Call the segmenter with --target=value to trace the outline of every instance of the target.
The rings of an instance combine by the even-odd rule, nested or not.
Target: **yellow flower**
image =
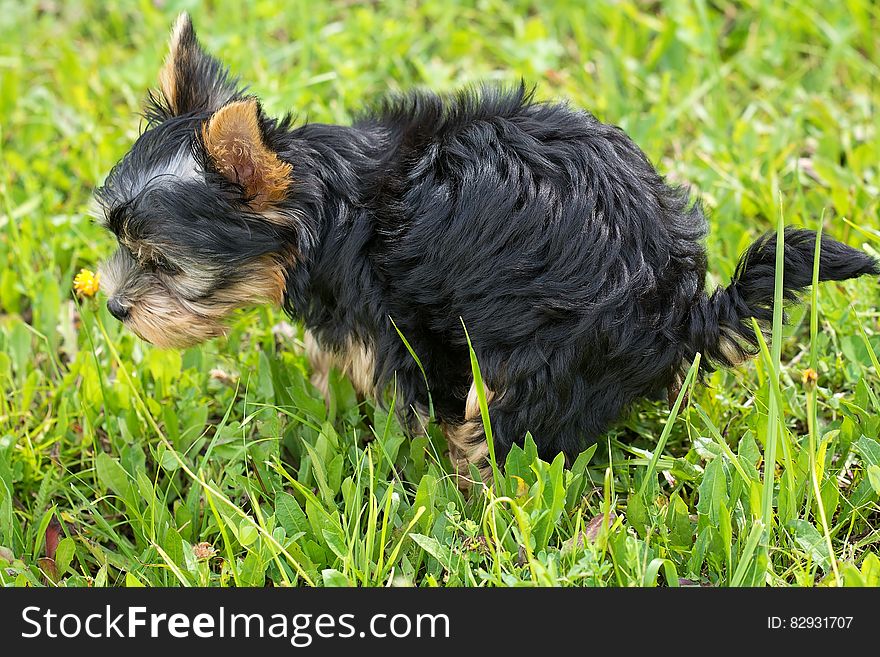
[[[97,274],[87,269],[83,268],[74,278],[74,288],[78,295],[83,296],[94,296],[99,289],[100,281],[100,274]]]
[[[805,387],[809,390],[813,390],[816,388],[818,379],[818,374],[813,368],[808,368],[802,372],[802,382]]]

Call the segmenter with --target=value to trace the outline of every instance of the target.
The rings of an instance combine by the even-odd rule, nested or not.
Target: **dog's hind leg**
[[[329,404],[329,380],[331,368],[336,365],[334,357],[332,353],[323,349],[311,331],[306,330],[304,334],[304,340],[305,354],[311,370],[311,375],[310,380],[313,386],[321,392],[326,404]]]
[[[491,470],[488,445],[480,411],[476,388],[472,383],[467,396],[463,421],[455,424],[443,423],[443,428],[449,447],[449,456],[457,475],[459,488],[466,491],[479,481],[474,481],[470,473],[470,465],[476,466],[482,481],[487,483],[491,478]],[[490,408],[496,396],[494,392],[486,389],[487,402]]]
[[[359,341],[350,338],[339,350],[324,349],[311,331],[306,330],[304,337],[305,354],[312,370],[311,382],[322,394],[329,405],[329,380],[331,368],[336,368],[350,379],[360,401],[373,394],[375,385],[375,355],[370,347]]]
[[[579,452],[599,438],[637,395],[637,390],[631,386],[622,384],[617,373],[609,372],[594,379],[578,372],[550,368],[538,368],[528,376],[506,381],[507,386],[495,385],[499,389],[486,391],[495,455],[501,468],[513,443],[522,446],[527,432],[531,432],[541,458],[550,462],[560,453],[564,453],[568,462],[572,462]],[[450,447],[450,459],[459,478],[459,487],[465,489],[476,483],[470,473],[470,465],[475,465],[484,483],[492,480],[488,446],[475,390],[472,384],[466,401],[463,420],[455,424],[448,424],[443,427]]]

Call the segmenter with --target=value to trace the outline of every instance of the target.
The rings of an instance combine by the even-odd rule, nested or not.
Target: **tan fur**
[[[668,407],[672,409],[681,391],[684,380],[684,370],[680,370],[675,375],[673,380],[669,385],[667,389],[667,395]],[[688,395],[686,394],[682,401],[682,405],[686,405],[688,402]],[[687,363],[683,363],[681,367],[687,367]]]
[[[290,184],[291,165],[283,161],[264,144],[260,131],[256,100],[250,99],[231,103],[217,111],[203,127],[203,135],[206,148],[220,171],[231,180],[241,185],[250,199],[250,206],[257,210],[264,210],[284,198]]]
[[[343,358],[341,370],[348,376],[356,390],[363,395],[372,395],[374,391],[375,355],[373,351],[362,343],[351,341]]]
[[[262,220],[280,226],[289,227],[291,220],[291,215],[289,211],[277,211],[270,208],[262,211],[260,216]]]
[[[471,478],[469,465],[473,464],[477,465],[480,475],[481,481],[486,482],[491,480],[491,468],[488,462],[488,445],[486,441],[483,426],[481,420],[468,420],[461,424],[453,426],[447,425],[443,427],[449,446],[451,460],[458,478],[458,486],[463,490],[468,490],[475,483]]]
[[[141,338],[161,348],[184,348],[223,334],[225,330],[224,320],[234,309],[264,303],[281,304],[284,291],[284,265],[269,256],[251,263],[252,277],[219,291],[207,302],[189,301],[173,294],[157,280],[146,293],[139,295],[129,308],[129,314],[124,323]],[[106,287],[108,295],[112,296],[118,284],[112,270],[107,270],[111,287]]]
[[[305,352],[310,364],[312,371],[311,383],[321,391],[325,398],[329,398],[329,376],[331,368],[335,368],[348,377],[356,391],[362,395],[369,396],[374,393],[375,383],[375,355],[372,349],[362,343],[351,339],[342,352],[328,351],[323,348],[310,331],[306,331],[304,338]]]
[[[167,295],[149,294],[139,299],[137,304],[133,305],[125,322],[126,326],[141,338],[160,348],[185,348],[222,334],[224,326],[211,317],[196,315]]]
[[[329,379],[330,371],[334,364],[333,355],[329,352],[322,349],[314,336],[310,331],[306,330],[304,336],[305,355],[310,365],[312,371],[311,382],[322,394],[325,400],[329,400]]]
[[[219,291],[214,298],[221,300],[226,300],[239,306],[243,306],[267,302],[278,306],[282,302],[286,285],[285,280],[285,268],[281,263],[269,256],[265,256],[248,265],[251,271],[251,276],[243,281],[226,289]]]
[[[168,102],[169,106],[174,112],[178,112],[176,93],[177,84],[176,79],[177,62],[179,57],[182,56],[179,46],[180,39],[184,29],[190,20],[186,13],[182,13],[175,22],[173,27],[169,44],[169,52],[166,57],[162,68],[159,74],[159,79],[160,89]]]
[[[747,356],[742,353],[738,346],[736,338],[730,332],[725,332],[721,337],[719,344],[720,351],[733,367],[747,360]]]
[[[480,417],[480,411],[478,395],[475,383],[472,383],[469,390],[466,400],[465,411],[465,419],[474,419]],[[485,387],[484,389],[487,405],[491,404],[495,397],[495,392]]]
[[[484,431],[476,388],[472,382],[465,403],[465,419],[463,423],[458,425],[444,425],[443,430],[448,442],[451,460],[458,476],[458,486],[463,490],[468,490],[474,482],[470,478],[470,464],[477,465],[482,481],[486,482],[491,480],[491,468],[488,462],[488,446]],[[491,404],[496,397],[495,391],[485,388],[487,404]]]

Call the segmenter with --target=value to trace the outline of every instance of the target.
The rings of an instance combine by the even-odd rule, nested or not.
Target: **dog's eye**
[[[178,268],[171,264],[163,255],[155,254],[146,262],[146,267],[150,270],[168,275],[172,275],[179,272]]]

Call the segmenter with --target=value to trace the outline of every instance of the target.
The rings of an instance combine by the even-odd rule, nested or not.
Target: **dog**
[[[626,133],[566,104],[536,101],[527,88],[479,88],[444,97],[421,90],[383,100],[347,126],[312,123],[296,126],[291,116],[272,118],[198,42],[190,17],[183,13],[173,28],[169,52],[159,75],[160,90],[150,94],[145,113],[147,127],[97,192],[105,226],[117,237],[119,248],[101,268],[109,312],[141,338],[159,347],[183,348],[224,333],[224,320],[234,309],[264,303],[276,304],[302,323],[315,384],[327,395],[327,374],[334,367],[348,374],[359,394],[379,397],[393,379],[406,427],[431,407],[448,441],[452,464],[465,481],[472,470],[487,478],[489,453],[470,361],[468,334],[482,372],[497,462],[530,431],[544,459],[562,452],[569,458],[600,437],[635,400],[676,391],[696,354],[702,354],[701,372],[737,365],[758,351],[751,317],[766,329],[772,319],[777,235],[761,236],[743,255],[728,286],[706,293],[705,214],[683,188],[668,185]],[[784,233],[784,295],[791,302],[811,283],[816,233],[788,227]],[[823,282],[880,273],[876,259],[834,240],[822,238],[818,275]]]

